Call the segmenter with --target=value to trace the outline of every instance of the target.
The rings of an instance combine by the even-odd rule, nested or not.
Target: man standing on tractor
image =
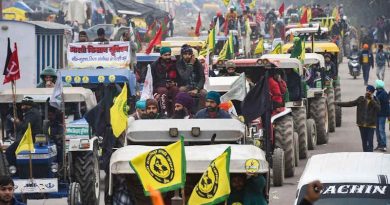
[[[206,108],[203,109],[197,112],[195,116],[196,119],[230,119],[231,117],[228,113],[224,111],[219,108],[220,101],[220,97],[221,97],[219,93],[214,91],[210,91],[207,93],[206,100]]]
[[[37,134],[42,133],[42,117],[37,108],[34,107],[34,103],[33,98],[27,96],[26,95],[21,102],[21,107],[23,114],[23,120],[18,119],[20,118],[15,117],[11,117],[10,120],[14,123],[16,124],[16,138],[15,142],[8,147],[6,151],[6,156],[9,164],[11,165],[15,165],[16,163],[16,159],[15,152],[23,136],[27,129],[29,124],[31,125],[31,129],[33,140],[34,141],[36,133]]]
[[[170,117],[173,111],[172,105],[169,101],[173,101],[179,90],[177,86],[178,76],[175,62],[171,61],[171,49],[168,47],[162,47],[160,50],[160,57],[156,61],[151,64],[151,71],[153,79],[153,91],[155,94],[157,100],[160,100],[162,113],[167,112]],[[146,71],[145,74],[146,76]]]
[[[360,65],[362,66],[364,82],[364,85],[367,85],[369,78],[370,67],[372,67],[373,70],[374,68],[374,60],[373,55],[369,49],[368,43],[363,45],[363,49],[360,53],[359,57]]]
[[[234,6],[232,6],[229,8],[229,12],[226,14],[226,18],[228,22],[227,21],[228,25],[228,30],[235,30],[236,28],[236,24],[238,16]]]
[[[181,92],[186,92],[190,95],[194,97],[200,96],[199,102],[200,106],[204,107],[205,102],[205,98],[207,91],[203,89],[205,82],[205,78],[204,69],[202,65],[199,60],[195,58],[192,48],[188,44],[184,44],[181,49],[181,58],[177,61],[176,66],[177,69],[179,82],[178,83]]]
[[[106,39],[105,36],[105,30],[103,28],[99,28],[97,31],[97,36],[98,36],[95,40],[94,38],[94,42],[107,43],[110,41]]]

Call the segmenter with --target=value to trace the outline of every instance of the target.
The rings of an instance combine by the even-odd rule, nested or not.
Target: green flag
[[[297,37],[295,37],[294,40],[293,45],[293,49],[291,53],[290,58],[297,58],[297,59],[301,56],[302,52],[302,42],[301,38]]]
[[[282,52],[282,48],[281,43],[278,43],[275,48],[271,51],[271,54],[281,54]]]
[[[229,5],[230,1],[231,0],[222,0],[225,6],[227,7]]]
[[[218,60],[224,60],[231,59],[233,56],[233,38],[231,33],[228,39],[225,43],[223,47],[218,56]]]

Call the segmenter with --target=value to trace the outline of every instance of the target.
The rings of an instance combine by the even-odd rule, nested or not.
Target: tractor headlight
[[[16,172],[17,171],[15,166],[10,166],[9,169],[10,174],[14,175]]]
[[[169,132],[170,137],[178,137],[179,132],[178,134],[178,128],[171,128],[170,127]]]
[[[200,128],[201,127],[192,127],[191,132],[192,136],[196,137],[200,136],[200,131],[201,133]]]
[[[51,171],[54,173],[57,173],[58,171],[58,164],[56,163],[52,163],[50,169],[51,167]]]

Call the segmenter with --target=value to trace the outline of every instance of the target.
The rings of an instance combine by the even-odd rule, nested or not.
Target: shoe
[[[380,151],[385,152],[387,152],[387,148],[385,147],[381,148],[380,147]]]
[[[374,150],[378,151],[379,150],[381,149],[378,145]]]

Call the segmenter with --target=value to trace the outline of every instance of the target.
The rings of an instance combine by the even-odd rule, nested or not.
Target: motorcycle
[[[359,57],[356,55],[351,55],[353,56],[349,57],[348,67],[349,67],[350,74],[355,80],[360,74],[360,69],[361,65],[360,67]]]

